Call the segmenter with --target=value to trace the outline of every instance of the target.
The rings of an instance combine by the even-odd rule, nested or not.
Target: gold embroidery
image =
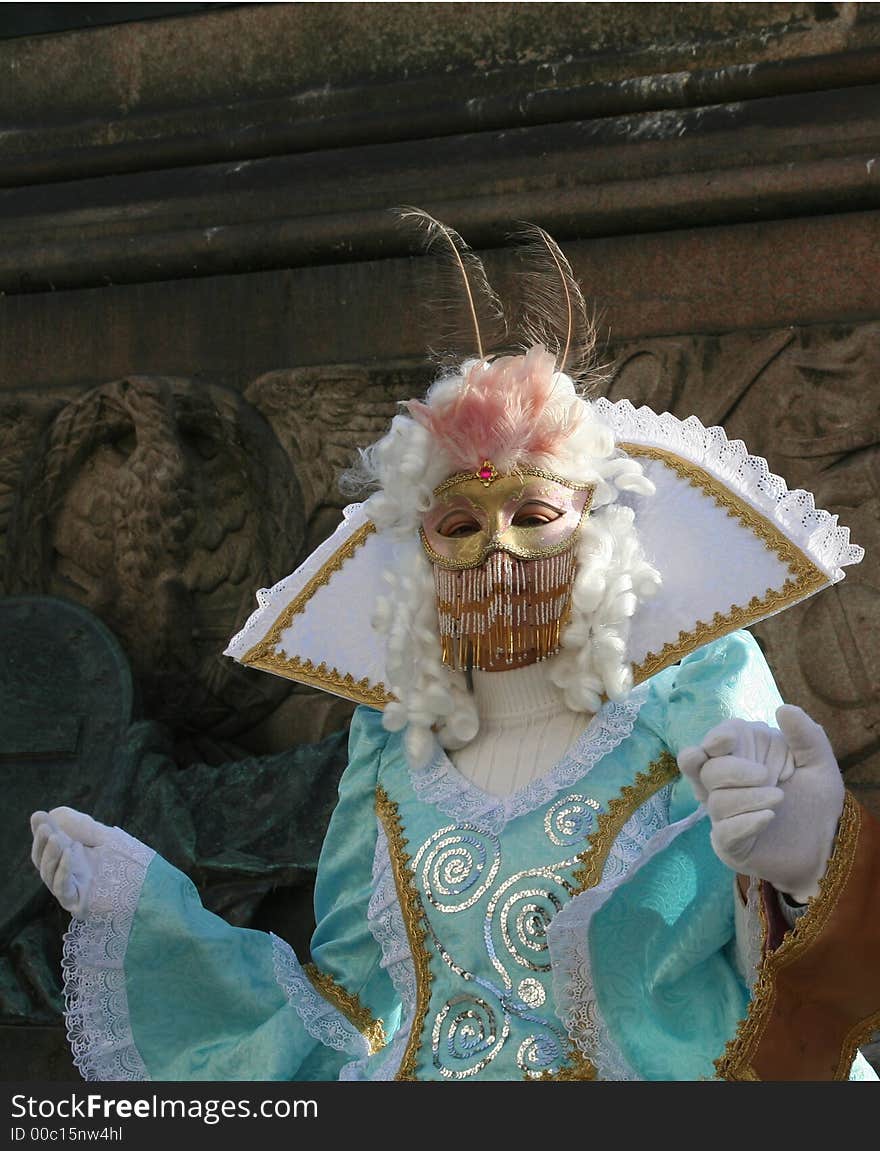
[[[317,590],[329,583],[332,577],[376,529],[372,522],[367,522],[357,529],[329,558],[293,600],[284,608],[264,638],[248,650],[242,659],[243,664],[284,676],[323,690],[328,690],[358,703],[381,709],[393,698],[382,683],[372,684],[366,677],[356,681],[352,676],[322,662],[316,666],[311,660],[285,656],[275,650],[282,633],[290,624],[294,616],[301,613]]]
[[[868,1042],[880,1027],[880,1010],[855,1027],[847,1034],[841,1049],[841,1057],[835,1072],[835,1080],[847,1080],[858,1048],[864,1043]]]
[[[776,975],[812,945],[826,925],[848,880],[852,868],[861,822],[858,807],[851,794],[847,791],[834,850],[819,886],[819,892],[809,902],[805,913],[785,934],[779,946],[773,951],[767,950],[767,924],[762,901],[760,905],[764,950],[746,1016],[740,1021],[735,1035],[727,1044],[724,1054],[715,1061],[718,1078],[734,1081],[756,1077],[751,1062],[769,1023],[776,998]],[[834,1079],[846,1079],[859,1043],[866,1040],[880,1020],[879,1016],[860,1024],[845,1038]]]
[[[769,588],[762,597],[753,596],[746,607],[734,605],[728,613],[715,612],[710,623],[698,620],[690,632],[681,631],[676,641],[666,643],[659,653],[650,652],[641,663],[633,666],[633,684],[637,685],[706,644],[761,620],[794,604],[812,593],[795,585],[791,580],[787,580],[779,592]],[[822,581],[811,591],[815,591],[827,585],[827,578],[822,575]]]
[[[380,785],[376,793],[376,810],[385,830],[388,839],[390,859],[400,906],[406,928],[416,976],[416,1001],[411,1029],[405,1052],[395,1079],[400,1080],[415,1080],[414,1070],[421,1040],[421,1035],[429,1004],[432,975],[429,964],[430,955],[425,946],[428,933],[425,915],[414,882],[398,808]]]
[[[679,774],[676,759],[670,752],[664,751],[658,759],[650,764],[648,770],[637,775],[633,783],[623,788],[618,796],[610,801],[607,811],[598,816],[596,829],[589,838],[586,849],[578,855],[581,865],[573,874],[575,889],[571,895],[583,893],[598,884],[613,841],[636,810],[661,788],[676,779]]]
[[[385,1046],[386,1038],[382,1021],[373,1017],[371,1013],[360,1001],[357,995],[349,992],[343,987],[328,973],[322,972],[315,964],[310,963],[303,969],[318,993],[344,1015],[369,1043],[370,1054],[375,1054]]]
[[[746,1064],[741,1069],[739,1077],[739,1081],[760,1081],[759,1077],[751,1065]]]
[[[763,596],[753,596],[747,605],[732,605],[727,613],[716,612],[710,622],[698,620],[690,631],[681,631],[676,640],[665,644],[659,653],[649,652],[641,662],[633,667],[634,683],[638,684],[703,645],[788,607],[828,585],[830,580],[775,524],[702,468],[664,449],[623,442],[617,445],[630,455],[659,460],[708,496],[731,517],[735,517],[787,566],[791,574],[780,588],[767,588]]]
[[[586,848],[578,856],[581,866],[574,871],[572,897],[591,889],[599,883],[611,846],[623,827],[637,809],[668,783],[673,782],[679,775],[676,758],[666,750],[648,766],[648,770],[638,774],[632,784],[623,788],[618,796],[610,801],[607,811],[598,815],[595,829],[588,839]],[[535,1079],[570,1080],[596,1080],[596,1066],[572,1043],[567,1064],[556,1073],[544,1072]]]
[[[349,674],[340,674],[336,668],[328,668],[324,661],[317,666],[309,660],[303,660],[298,657],[287,658],[276,653],[272,653],[263,659],[242,661],[260,670],[271,671],[307,685],[330,691],[354,702],[380,710],[394,698],[381,683],[374,685],[366,678],[357,681]]]
[[[546,1070],[536,1075],[532,1075],[525,1077],[530,1081],[595,1081],[597,1073],[594,1065],[573,1043],[569,1043],[569,1051],[566,1062],[556,1073]]]

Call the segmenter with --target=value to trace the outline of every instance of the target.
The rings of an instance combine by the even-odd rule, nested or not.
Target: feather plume
[[[482,361],[489,350],[503,343],[507,334],[507,325],[501,301],[489,283],[482,261],[455,230],[439,221],[423,210],[411,207],[402,207],[396,210],[402,224],[415,226],[420,232],[425,253],[440,256],[437,267],[439,281],[436,297],[430,302],[429,311],[440,321],[433,326],[443,344],[441,352],[460,361],[475,356]]]
[[[517,250],[522,263],[522,270],[517,279],[520,300],[515,326],[526,348],[539,343],[555,353],[558,370],[565,372],[576,381],[584,382],[585,378],[598,373],[595,363],[597,332],[595,320],[589,316],[584,296],[567,259],[558,245],[544,229],[532,224],[523,224],[512,237],[521,243]]]
[[[477,364],[470,369],[461,389],[445,403],[429,405],[413,399],[405,403],[409,414],[427,429],[449,459],[453,470],[476,470],[487,457],[502,471],[510,471],[526,460],[554,456],[562,445],[577,429],[583,416],[583,407],[550,403],[554,393],[554,356],[537,344],[525,355],[500,357],[489,365]]]

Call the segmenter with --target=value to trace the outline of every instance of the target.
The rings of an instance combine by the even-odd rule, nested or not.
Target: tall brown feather
[[[435,297],[429,301],[428,309],[444,353],[461,359],[476,355],[482,360],[487,352],[504,341],[507,334],[507,324],[501,301],[489,283],[482,261],[458,233],[423,210],[412,207],[401,207],[395,211],[402,224],[416,227],[420,233],[425,254],[437,254],[440,258],[437,265],[440,283]]]
[[[523,266],[517,278],[519,304],[514,326],[527,347],[540,342],[557,356],[557,370],[566,372],[578,383],[593,383],[601,373],[595,362],[597,339],[596,321],[588,314],[586,302],[568,260],[556,242],[544,229],[532,224],[523,224],[512,237],[519,242],[517,251]]]

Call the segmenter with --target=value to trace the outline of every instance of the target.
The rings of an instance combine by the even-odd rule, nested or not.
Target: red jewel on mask
[[[497,470],[490,460],[484,460],[481,466],[478,470],[476,474],[484,486],[488,486],[496,479],[498,474]]]

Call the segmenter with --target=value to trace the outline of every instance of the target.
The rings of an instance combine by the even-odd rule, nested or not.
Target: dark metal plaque
[[[85,810],[106,822],[114,823],[128,783],[126,765],[113,753],[132,718],[132,680],[126,656],[111,632],[92,614],[75,604],[51,597],[11,597],[0,600],[0,793],[2,800],[0,847],[0,943],[6,943],[46,893],[30,859],[31,836],[29,818],[31,811],[67,805]]]

